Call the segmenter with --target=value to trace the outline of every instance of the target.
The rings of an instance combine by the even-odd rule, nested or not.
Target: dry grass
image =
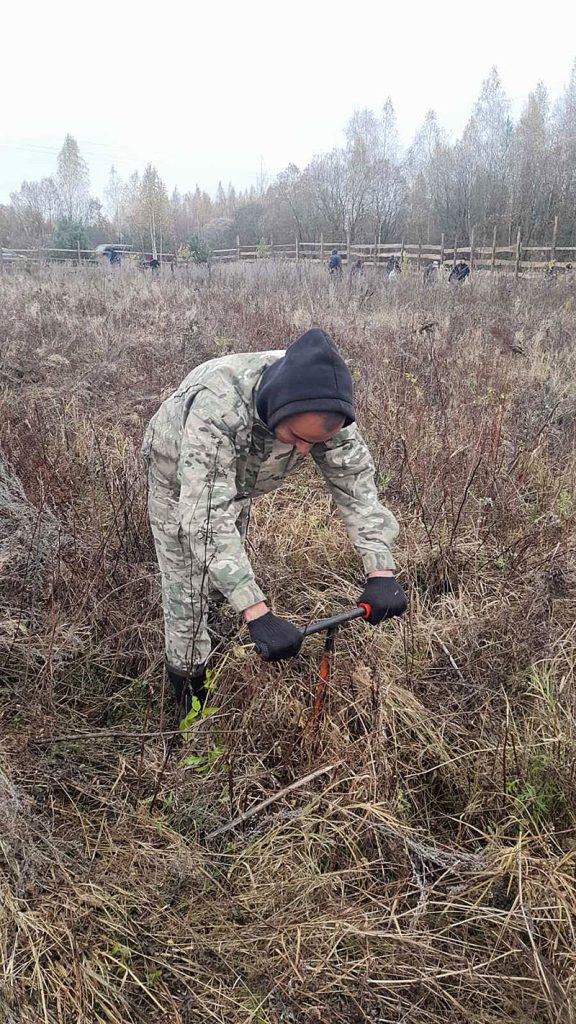
[[[143,275],[59,268],[0,278],[0,412],[2,452],[20,476],[29,502],[14,557],[4,560],[14,511],[0,510],[3,587],[0,611],[0,871],[0,1022],[117,1024],[221,1022],[225,1024],[572,1022],[573,1018],[576,898],[575,864],[576,430],[574,295],[570,284],[478,279],[462,290],[424,290],[415,278],[388,288],[368,277],[360,288],[330,287],[318,269],[261,265],[151,280]],[[222,616],[214,698],[219,714],[170,752],[171,706],[163,691],[161,617],[138,446],[143,426],[165,392],[198,362],[226,351],[280,346],[314,321],[330,331],[355,370],[360,422],[374,452],[381,490],[403,524],[398,559],[412,601],[406,622],[373,630],[360,624],[340,632],[332,686],[320,721],[311,714],[320,640],[310,640],[298,662],[282,669],[261,665],[244,650],[234,615]],[[257,571],[275,605],[302,623],[351,603],[361,575],[321,487],[310,473],[255,505],[250,542]],[[206,774],[181,764],[189,752],[205,756]],[[231,830],[222,826],[272,797],[265,807]]]

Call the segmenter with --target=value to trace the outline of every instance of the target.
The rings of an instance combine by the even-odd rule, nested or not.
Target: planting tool
[[[319,678],[316,686],[313,709],[313,723],[316,727],[321,710],[325,691],[332,675],[335,642],[338,629],[341,625],[358,618],[367,619],[371,613],[371,607],[367,604],[362,604],[348,611],[340,613],[332,617],[319,620],[306,627],[304,631],[304,637],[326,630],[326,636],[319,669]]]
[[[338,614],[332,617],[322,619],[308,625],[304,630],[304,636],[308,636],[326,630],[332,630],[336,631],[340,625],[358,618],[367,618],[371,613],[371,606],[368,604],[362,604],[350,610]]]
[[[331,617],[325,618],[309,624],[303,631],[303,636],[306,637],[326,630],[326,637],[319,667],[319,679],[316,686],[313,709],[313,721],[316,725],[321,710],[325,689],[331,678],[336,635],[339,627],[348,622],[359,618],[366,619],[371,615],[371,606],[367,603],[363,603],[354,608]],[[262,651],[255,645],[256,652],[262,656]]]

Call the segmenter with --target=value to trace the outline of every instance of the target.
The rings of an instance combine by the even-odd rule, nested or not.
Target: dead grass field
[[[263,264],[153,279],[137,272],[57,268],[0,276],[0,450],[24,487],[5,482],[0,510],[0,1015],[1,1024],[318,1024],[480,1024],[573,1022],[576,954],[576,700],[576,288],[572,283],[476,278],[463,289],[425,289],[414,275],[387,286],[378,278],[332,288],[320,268]],[[138,447],[143,427],[163,396],[198,362],[225,352],[279,347],[315,322],[331,333],[354,371],[359,421],[374,454],[382,496],[402,522],[397,558],[411,604],[406,620],[376,629],[353,623],[338,638],[334,680],[319,722],[311,714],[321,640],[313,638],[289,667],[264,666],[241,646],[248,639],[231,613],[222,613],[214,670],[217,714],[172,747],[173,709],[163,684],[161,609]],[[348,606],[357,595],[362,572],[312,471],[255,505],[250,538],[252,560],[275,609],[302,623]],[[272,802],[238,826],[212,834],[270,797]]]

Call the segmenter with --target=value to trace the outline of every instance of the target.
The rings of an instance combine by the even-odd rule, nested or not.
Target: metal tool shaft
[[[341,613],[332,617],[319,620],[308,625],[303,632],[305,637],[322,631],[331,629],[352,620],[359,618],[366,618],[367,614],[366,608],[362,606]]]

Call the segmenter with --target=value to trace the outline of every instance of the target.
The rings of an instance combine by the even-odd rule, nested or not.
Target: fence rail
[[[528,271],[550,268],[571,269],[572,262],[576,263],[576,246],[556,246],[557,218],[550,245],[523,245],[519,230],[514,244],[497,245],[495,233],[492,246],[475,245],[473,232],[467,244],[460,244],[457,238],[448,246],[443,235],[439,244],[394,242],[355,243],[349,237],[342,241],[330,241],[322,238],[312,241],[301,241],[298,237],[289,243],[275,243],[273,239],[263,240],[257,245],[242,245],[238,236],[234,247],[212,250],[210,261],[214,263],[249,262],[270,259],[285,261],[327,262],[333,248],[338,250],[345,265],[361,262],[365,266],[385,266],[390,257],[396,257],[404,267],[422,269],[435,260],[444,266],[453,264],[463,257],[470,265],[471,270],[482,269],[494,270],[508,268],[517,276]],[[7,265],[25,261],[36,263],[67,262],[77,264],[101,264],[106,258],[92,250],[77,248],[73,249],[46,247],[28,248],[0,248],[0,272]],[[122,261],[147,261],[153,256],[150,252],[130,251],[119,253]],[[159,254],[160,261],[173,267],[187,263],[181,254],[167,252]]]

